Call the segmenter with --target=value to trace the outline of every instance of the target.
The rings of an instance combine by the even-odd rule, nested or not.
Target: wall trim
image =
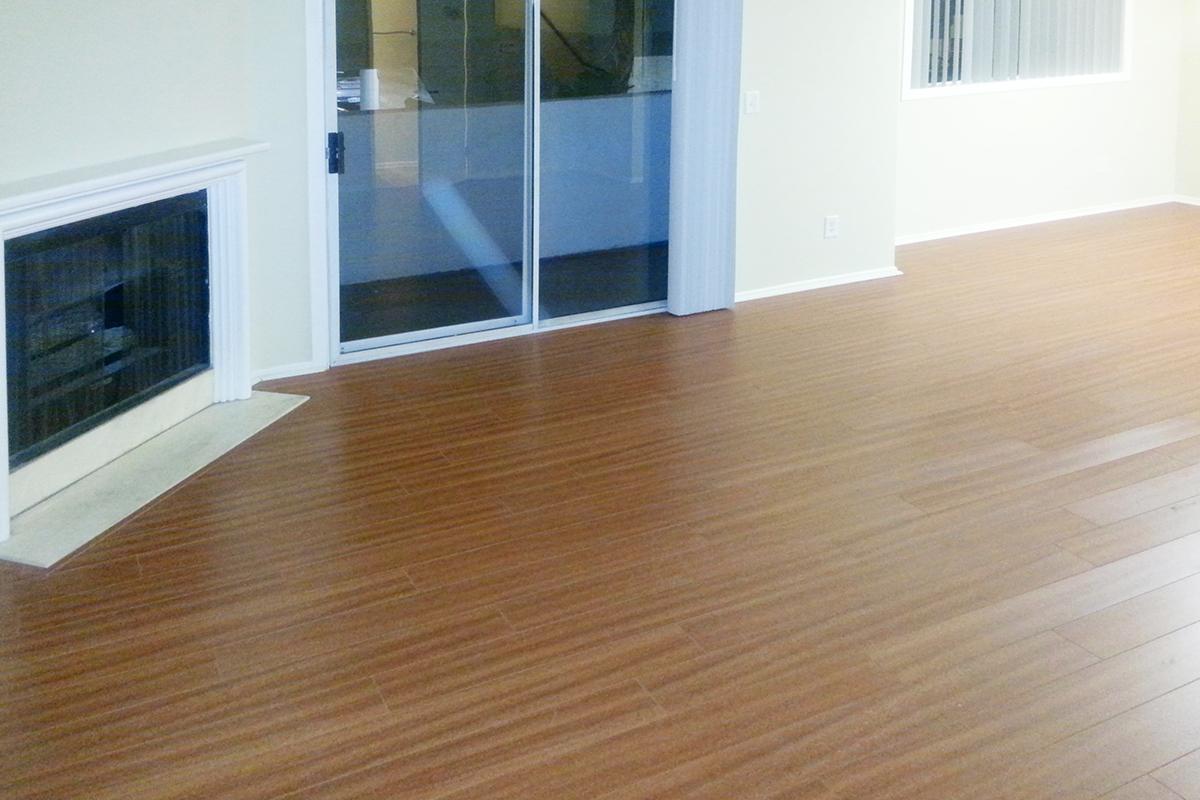
[[[902,272],[894,266],[880,269],[866,270],[762,288],[737,293],[735,300],[739,303],[785,295],[902,276]]]
[[[251,382],[255,385],[262,382],[303,376],[320,373],[328,370],[331,366],[321,361],[311,360],[310,361],[298,362],[260,369],[253,372]]]
[[[1060,212],[1053,212],[972,225],[921,234],[901,236],[896,239],[897,247],[963,236],[1060,221],[1149,207],[1177,202],[1189,202],[1177,195],[1163,195],[1129,202],[1096,206]]]
[[[305,0],[306,99],[308,215],[308,234],[311,338],[310,355],[312,369],[305,365],[302,371],[290,372],[302,368],[300,364],[286,365],[256,373],[255,381],[269,379],[258,375],[268,374],[272,379],[321,371],[330,368],[333,359],[332,338],[328,197],[329,179],[326,161],[327,104],[326,97],[326,0]]]
[[[1171,202],[1193,206],[1200,206],[1200,196],[1176,195]]]

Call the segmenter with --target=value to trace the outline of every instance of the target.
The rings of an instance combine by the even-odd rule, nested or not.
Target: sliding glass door
[[[542,0],[540,10],[540,318],[546,320],[663,303],[667,297],[667,276],[674,23],[674,0]]]
[[[531,319],[531,295],[525,229],[528,196],[527,51],[523,16],[499,27],[492,2],[473,0],[337,0],[337,114],[343,162],[339,182],[340,325],[343,350],[354,350],[526,323]]]
[[[337,128],[330,144],[331,170],[337,171],[340,341],[343,353],[488,330],[663,303],[666,297],[673,18],[673,0],[332,0],[336,18]]]

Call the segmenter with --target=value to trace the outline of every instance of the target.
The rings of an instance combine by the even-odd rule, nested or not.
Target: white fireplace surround
[[[246,224],[246,157],[268,146],[247,140],[226,140],[8,184],[0,184],[0,275],[4,264],[4,243],[14,238],[179,195],[207,191],[208,208],[210,328],[213,398],[214,404],[250,398],[252,382],[249,361]],[[9,462],[6,337],[0,337],[0,464]],[[0,481],[0,541],[8,540],[10,532],[9,480]],[[5,323],[5,298],[0,284],[0,323]]]

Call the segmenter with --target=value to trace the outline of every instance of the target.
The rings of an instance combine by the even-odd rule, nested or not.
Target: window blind
[[[1125,0],[916,0],[914,26],[913,87],[926,88],[958,84],[1116,73],[1122,69]]]

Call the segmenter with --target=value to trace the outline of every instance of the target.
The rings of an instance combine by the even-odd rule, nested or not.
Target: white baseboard
[[[273,367],[255,371],[252,376],[253,383],[257,384],[261,382],[308,375],[326,371],[329,366],[315,361],[307,361]]]
[[[1055,212],[955,228],[921,234],[901,236],[896,241],[897,246],[902,246],[1014,228],[1080,218],[1096,215],[1131,210],[1176,202],[1183,203],[1196,202],[1178,195],[1165,195],[1131,202],[1098,206],[1061,212]]]
[[[1196,197],[1185,195],[1177,195],[1173,198],[1173,202],[1193,206],[1200,206],[1200,197]]]
[[[902,276],[902,272],[894,267],[843,274],[736,293],[736,302],[744,302],[790,294],[840,286],[888,278]]]

